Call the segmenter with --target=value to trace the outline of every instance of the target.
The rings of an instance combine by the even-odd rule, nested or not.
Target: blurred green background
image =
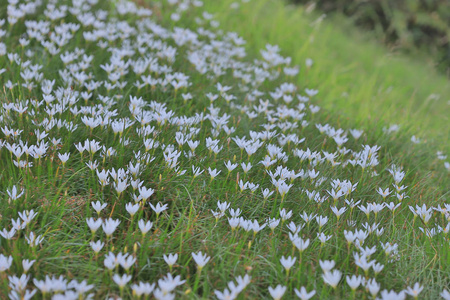
[[[290,0],[296,3],[305,5],[310,10],[316,9],[324,12],[329,16],[335,14],[343,14],[350,18],[354,24],[364,29],[374,32],[377,38],[394,50],[409,52],[423,52],[431,56],[436,69],[450,77],[450,0],[312,0]]]

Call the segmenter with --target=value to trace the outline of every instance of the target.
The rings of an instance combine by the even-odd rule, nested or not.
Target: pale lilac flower
[[[316,293],[315,289],[308,293],[305,287],[302,286],[300,290],[300,291],[295,288],[294,289],[295,292],[298,297],[302,300],[308,300],[313,297]]]
[[[278,285],[274,288],[270,287],[268,289],[270,294],[274,300],[280,300],[286,291],[287,287],[285,286]]]
[[[211,257],[207,256],[207,255],[202,253],[200,250],[198,253],[196,253],[192,252],[192,256],[194,259],[196,263],[199,270],[200,272],[204,266],[208,263]]]

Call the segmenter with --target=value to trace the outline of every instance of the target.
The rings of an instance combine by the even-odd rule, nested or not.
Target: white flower
[[[12,219],[13,224],[13,228],[9,231],[5,228],[1,231],[0,230],[0,235],[4,238],[8,240],[12,239],[17,231],[18,230],[23,229],[23,226],[20,224],[14,221],[14,219]],[[18,222],[20,222],[20,219],[18,219]]]
[[[278,187],[278,191],[280,194],[282,198],[283,198],[293,185],[294,184],[287,184],[283,182],[280,182],[279,186]]]
[[[104,243],[100,240],[96,242],[91,241],[90,243],[90,247],[91,246],[93,250],[96,254],[101,251],[101,250],[104,246]]]
[[[254,232],[254,234],[258,233],[260,231],[264,228],[265,228],[267,224],[259,225],[260,224],[256,221],[258,220],[254,220],[251,224],[251,228]]]
[[[120,223],[120,220],[116,220],[109,218],[110,219],[106,219],[102,224],[103,231],[104,231],[107,237],[110,237],[114,232],[117,228]]]
[[[157,207],[153,206],[150,202],[150,205],[153,211],[159,216],[160,213],[164,211],[168,208],[168,205],[166,204],[162,205],[159,201],[156,206]]]
[[[378,195],[379,193],[383,198],[384,199],[392,192],[388,189],[390,188],[385,188],[387,189],[383,190],[380,188],[378,188],[377,191]]]
[[[130,255],[125,255],[118,258],[118,260],[119,264],[127,271],[129,270],[136,261],[136,258]]]
[[[235,210],[232,208],[229,209],[230,214],[232,217],[236,217],[236,218],[240,216],[241,212],[242,212],[240,208],[238,208]]]
[[[418,144],[422,141],[414,135],[411,137],[411,141],[416,144]]]
[[[136,203],[134,204],[130,202],[128,204],[127,202],[125,209],[126,207],[127,212],[132,216],[130,217],[133,217],[139,209],[140,205]]]
[[[200,251],[197,253],[191,253],[196,263],[199,270],[201,270],[209,261],[211,257],[210,257],[205,254],[204,254]]]
[[[103,170],[99,172],[97,168],[96,172],[99,182],[102,187],[106,186],[109,182],[109,180],[108,175],[109,175],[108,171],[104,170]],[[96,202],[99,203],[99,201]]]
[[[210,175],[212,181],[219,173],[220,175],[221,171],[216,170],[218,169],[213,169],[212,171],[212,169],[208,167],[208,171]]]
[[[331,271],[334,267],[335,265],[335,261],[331,260],[333,261],[324,260],[326,261],[319,260],[320,267],[321,267],[324,273]]]
[[[336,216],[339,221],[340,217],[347,209],[346,207],[341,207],[343,208],[338,209],[334,206],[330,206],[332,211]]]
[[[15,200],[19,199],[24,193],[24,190],[20,192],[18,192],[18,190],[16,186],[14,185],[11,190],[9,189],[7,189],[7,194],[9,195],[10,199],[14,201]]]
[[[441,297],[445,299],[443,300],[450,300],[450,292],[448,290],[444,289],[440,294]]]
[[[95,219],[91,217],[92,218],[86,219],[87,224],[90,229],[93,235],[96,231],[97,231],[100,226],[102,226],[102,219],[100,218],[96,220]]]
[[[314,296],[316,292],[317,291],[313,290],[312,291],[308,293],[305,287],[302,286],[300,290],[300,291],[295,288],[294,289],[295,292],[298,297],[302,300],[308,300]]]
[[[386,300],[404,300],[405,298],[405,292],[403,291],[396,293],[395,291],[391,290],[392,291],[383,290],[381,293],[381,299]]]
[[[271,219],[269,218],[267,222],[268,226],[272,231],[279,225],[280,221],[280,219],[273,218]]]
[[[332,235],[327,236],[327,234],[326,236],[323,232],[319,233],[321,234],[317,233],[317,236],[320,241],[322,245],[327,241],[330,239],[331,239]]]
[[[359,276],[352,275],[352,277],[346,276],[346,281],[348,285],[349,285],[352,290],[356,290],[358,288],[362,281],[362,277],[360,276]]]
[[[125,274],[121,276],[117,274],[114,274],[113,278],[114,282],[118,285],[120,289],[123,289],[127,283],[131,280],[132,276],[130,275]]]
[[[287,287],[285,286],[277,285],[276,288],[269,287],[268,289],[270,294],[274,300],[280,300],[286,291]]]
[[[358,140],[363,133],[363,131],[362,130],[352,129],[350,130],[349,130],[351,134],[355,140]]]
[[[286,212],[286,211],[284,208],[280,210],[280,217],[281,217],[283,222],[291,218],[293,213],[291,212],[293,211]]]
[[[78,293],[78,295],[86,293],[95,287],[93,284],[90,284],[90,285],[84,280],[81,282],[76,281],[78,280],[73,280],[69,282],[68,287],[71,288],[75,289],[76,293]]]
[[[222,292],[218,290],[214,290],[214,292],[216,296],[219,300],[232,300],[236,299],[237,295],[234,291],[231,291],[226,288],[225,288],[223,292]]]
[[[283,255],[282,258],[280,260],[281,263],[287,272],[288,272],[295,263],[296,259],[296,257],[292,258],[291,256],[288,256],[286,259]]]
[[[226,161],[228,162],[224,163],[228,171],[229,172],[233,171],[238,165],[239,164],[232,164],[231,161]]]
[[[30,237],[25,236],[26,240],[31,247],[34,247],[39,245],[44,239],[42,236],[43,235],[35,236],[35,235],[32,231],[29,236]]]
[[[11,266],[13,259],[12,255],[7,257],[2,254],[0,254],[0,273],[5,271],[9,269]]]
[[[180,280],[180,274],[175,277],[174,277],[169,273],[163,278],[158,280],[158,284],[159,288],[162,293],[162,294],[166,294],[172,292],[176,287],[185,283],[185,280]],[[153,293],[156,293],[156,289],[155,292]]]
[[[328,221],[328,217],[326,216],[318,216],[315,218],[319,226],[319,231]]]
[[[237,217],[231,217],[233,218],[228,218],[228,221],[231,228],[233,230],[237,227],[238,227],[240,223],[240,219]]]
[[[267,188],[263,189],[265,190],[262,190],[263,197],[264,199],[268,199],[274,192],[275,191],[271,191]]]
[[[135,296],[140,297],[143,295],[147,296],[151,294],[156,286],[155,283],[150,284],[150,283],[139,282],[139,284],[133,284],[131,285],[132,291],[137,295]]]
[[[217,205],[218,207],[221,212],[224,213],[229,207],[230,205],[231,204],[225,201],[222,204],[219,200],[217,203]]]
[[[415,283],[413,287],[414,288],[408,287],[407,286],[406,292],[405,290],[406,294],[407,294],[415,298],[419,297],[418,296],[422,291],[424,287],[419,284],[420,283]]]
[[[375,263],[371,265],[373,266],[372,267],[376,275],[380,273],[383,269],[384,267],[385,266],[379,263]]]
[[[325,283],[333,287],[334,288],[336,288],[341,278],[342,274],[339,270],[334,270],[331,272],[325,272],[322,276]]]
[[[192,170],[194,178],[195,178],[204,172],[204,170],[202,170],[198,167],[197,169],[193,164],[192,166]]]
[[[375,279],[372,279],[367,282],[366,286],[373,298],[375,298],[378,293],[380,289],[380,284],[375,281]]]
[[[246,165],[243,161],[241,164],[243,170],[245,174],[248,173],[249,170],[251,169],[252,165],[250,162],[247,164]]]
[[[22,212],[20,212],[18,213],[20,218],[23,220],[23,224],[22,227],[24,228],[36,217],[37,213],[32,210],[30,211],[26,210]]]
[[[146,222],[142,219],[138,221],[138,225],[140,230],[141,230],[142,234],[144,235],[152,228],[153,224],[153,223],[149,221]]]
[[[116,191],[118,194],[119,195],[127,188],[129,184],[125,181],[119,180],[118,181],[114,183],[114,187]]]
[[[94,202],[92,200],[91,204],[94,209],[97,213],[99,216],[100,212],[108,205],[106,203],[102,204],[101,203],[100,201]]]
[[[168,256],[164,254],[163,257],[165,261],[169,266],[170,267],[172,267],[176,262],[178,258],[178,254],[169,254]]]
[[[61,161],[64,167],[65,164],[68,160],[70,156],[70,153],[66,153],[62,154],[63,153],[58,153],[58,156]]]
[[[142,200],[146,201],[149,197],[153,195],[155,190],[151,188],[141,187],[140,186],[139,191],[140,195]]]
[[[27,273],[31,267],[36,261],[37,260],[31,260],[31,261],[27,259],[23,259],[25,260],[22,260],[22,264],[24,271],[24,273]]]

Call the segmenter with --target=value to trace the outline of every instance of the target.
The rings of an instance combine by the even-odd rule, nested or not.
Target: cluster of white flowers
[[[336,290],[345,274],[334,267],[341,264],[356,273],[345,277],[350,290],[382,299],[404,299],[407,294],[415,298],[424,288],[418,283],[401,291],[382,290],[376,278],[388,266],[392,269],[401,257],[399,245],[384,233],[396,231],[395,218],[404,207],[409,191],[402,183],[407,173],[394,164],[383,173],[381,147],[360,142],[365,134],[363,130],[339,128],[318,122],[317,89],[299,87],[289,81],[299,73],[300,66],[291,66],[291,57],[284,57],[279,46],[268,45],[260,52],[261,60],[248,60],[244,40],[235,33],[222,31],[212,15],[202,10],[203,3],[198,0],[167,0],[154,7],[170,11],[170,23],[166,25],[148,9],[126,0],[115,1],[107,11],[99,0],[46,1],[40,0],[8,0],[5,19],[0,19],[0,72],[5,92],[0,110],[0,155],[4,190],[0,237],[0,275],[8,274],[10,299],[31,299],[34,295],[56,299],[92,299],[118,289],[120,297],[153,295],[157,299],[174,299],[184,285],[197,292],[203,268],[222,259],[206,247],[186,251],[183,241],[194,221],[209,224],[211,215],[227,237],[214,243],[232,243],[241,239],[249,250],[262,245],[256,243],[263,235],[278,240],[271,245],[281,252],[274,260],[288,275],[303,265],[310,249],[320,252],[336,240],[342,241],[348,257],[346,262],[316,259],[323,271],[322,282]],[[64,197],[78,189],[89,191],[89,201],[79,210],[84,217],[75,216],[75,231],[86,232],[83,245],[67,243],[71,250],[89,248],[88,262],[105,272],[94,280],[78,269],[74,275],[59,276],[43,273],[46,247],[58,239],[49,226],[48,210],[55,211]],[[419,228],[425,236],[447,235],[450,229],[450,203],[433,207],[416,203],[409,206],[415,222],[417,215],[424,226]],[[163,234],[166,239],[181,238],[180,245],[162,251],[169,273],[161,265],[149,283],[142,252],[155,247],[164,247]],[[246,272],[232,280],[213,287],[217,299],[236,299],[260,274]],[[184,190],[194,193],[215,188],[221,196],[216,207],[200,205],[192,198],[187,202],[169,199],[180,181]],[[300,299],[311,299],[317,291],[298,282],[297,288],[291,289]],[[279,285],[267,290],[274,299],[281,299],[289,286]],[[190,222],[180,226],[173,223],[172,216],[185,213]],[[197,272],[194,285],[186,267],[193,258]],[[180,28],[177,23],[196,15],[190,28]],[[46,189],[57,192],[59,197],[42,200]],[[371,186],[370,179],[382,177],[382,186]],[[399,130],[398,125],[383,129],[388,134]],[[442,214],[441,220],[432,219],[436,211]],[[306,68],[312,68],[313,60],[306,59]],[[445,289],[441,297],[450,299]],[[420,143],[414,135],[411,142]],[[441,152],[438,159],[447,159]],[[365,195],[357,192],[364,187]],[[375,253],[384,254],[372,259]]]

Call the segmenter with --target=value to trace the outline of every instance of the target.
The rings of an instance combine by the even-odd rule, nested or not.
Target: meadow
[[[0,299],[439,299],[450,299],[450,278],[449,125],[450,87],[446,78],[436,73],[424,58],[393,54],[336,17],[330,20],[303,7],[272,0],[213,1],[187,0],[136,1],[60,0],[0,0],[0,247]]]

